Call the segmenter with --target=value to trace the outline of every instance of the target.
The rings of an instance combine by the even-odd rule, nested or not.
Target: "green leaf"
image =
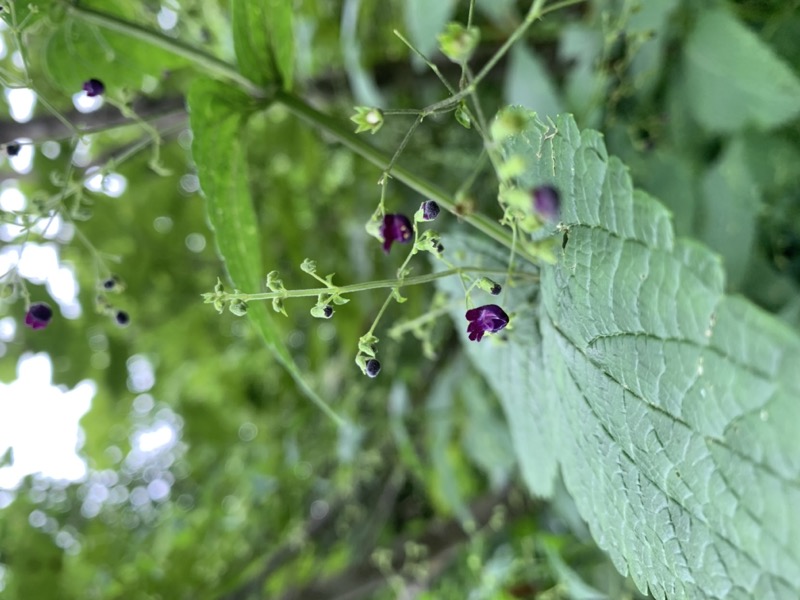
[[[526,327],[541,331],[546,391],[513,400],[522,420],[545,401],[545,414],[553,414],[550,453],[559,459],[567,486],[596,540],[623,574],[629,573],[642,591],[648,589],[657,598],[795,598],[800,592],[800,441],[795,425],[800,421],[800,381],[796,364],[800,343],[796,333],[742,298],[723,295],[724,275],[717,258],[701,245],[675,238],[668,210],[633,186],[622,162],[608,155],[599,132],[579,130],[571,116],[561,116],[556,134],[533,117],[524,131],[504,142],[504,154],[525,157],[529,166],[519,183],[524,189],[548,181],[562,191],[562,221],[570,227],[569,240],[555,266],[542,268],[540,318],[516,316],[507,346],[532,353],[529,381],[517,389],[534,390],[542,373]],[[502,385],[504,355],[487,345],[482,360],[496,365],[488,371],[494,386]]]
[[[262,260],[257,219],[248,185],[248,173],[246,152],[240,141],[245,120],[252,108],[249,97],[237,89],[222,83],[200,78],[191,88],[188,101],[193,138],[193,153],[202,189],[208,204],[207,210],[209,221],[215,233],[218,251],[224,261],[233,286],[243,291],[261,292],[266,275]],[[266,302],[250,302],[247,313],[275,357],[289,372],[306,395],[339,425],[345,424],[309,386],[280,336]]]
[[[702,181],[702,199],[698,237],[712,249],[721,254],[728,277],[728,284],[731,289],[737,289],[747,272],[756,232],[756,220],[760,207],[760,200],[757,186],[750,172],[744,139],[735,139],[727,148],[718,162],[709,169]]]
[[[684,49],[687,102],[695,118],[706,128],[715,132],[731,132],[750,127],[771,129],[796,117],[800,112],[800,81],[791,68],[751,31],[725,10],[713,9],[701,13]]]
[[[268,84],[280,79],[284,89],[291,89],[294,75],[294,54],[293,10],[291,0],[232,0],[232,15],[235,52],[242,74],[259,84]]]
[[[509,68],[505,76],[504,95],[507,104],[518,104],[535,111],[543,117],[547,116],[554,118],[558,113],[563,112],[563,103],[560,98],[559,93],[546,67],[536,53],[523,44],[518,44],[513,47],[510,53],[510,59]]]
[[[132,91],[151,91],[166,70],[178,68],[187,64],[185,59],[129,36],[99,28],[75,19],[67,19],[58,26],[47,41],[44,53],[45,68],[48,78],[58,87],[69,94],[81,92],[83,82],[91,78],[99,79],[105,84],[107,92],[113,95],[115,89],[126,88]]]
[[[410,40],[414,46],[421,54],[430,57],[437,48],[437,36],[451,19],[456,7],[456,2],[452,0],[407,0],[403,3],[405,22]],[[422,65],[421,60],[417,64]],[[415,62],[418,57],[414,56]]]
[[[544,367],[541,338],[536,322],[537,308],[531,305],[528,298],[530,290],[521,285],[512,287],[506,285],[504,306],[510,313],[514,344],[503,342],[500,336],[490,336],[480,343],[469,342],[465,345],[469,356],[476,368],[486,379],[501,402],[523,479],[530,490],[538,496],[550,497],[553,492],[557,467],[557,456],[553,451],[558,434],[554,427],[557,422],[555,403],[559,400],[551,393],[552,385],[548,383],[549,376]],[[462,264],[489,269],[505,269],[508,259],[507,253],[485,240],[451,233],[448,237],[448,253]],[[463,296],[463,289],[456,278],[439,281],[440,289],[449,293],[455,300],[452,315],[456,328],[461,330],[465,340],[467,322],[464,315],[466,309],[460,300]],[[486,293],[474,291],[472,300],[477,305],[498,303],[498,299]],[[535,274],[532,266],[517,263],[517,268]],[[442,269],[441,263],[436,260],[435,267]]]

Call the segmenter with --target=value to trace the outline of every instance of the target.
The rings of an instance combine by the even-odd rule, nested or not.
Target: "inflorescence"
[[[380,373],[382,365],[377,357],[379,340],[373,333],[389,301],[405,302],[399,290],[405,286],[431,282],[444,276],[458,275],[465,281],[472,280],[471,285],[465,287],[466,301],[469,308],[471,290],[475,288],[493,296],[499,296],[503,286],[483,274],[473,279],[466,273],[487,270],[470,267],[456,268],[443,258],[444,249],[439,232],[429,229],[420,232],[420,224],[431,222],[439,216],[441,209],[435,201],[425,200],[411,219],[402,213],[382,213],[382,206],[366,227],[380,242],[384,253],[389,254],[394,244],[411,244],[411,250],[406,260],[398,270],[398,279],[339,287],[333,281],[333,273],[324,277],[317,274],[317,263],[309,259],[302,261],[301,270],[313,277],[325,287],[301,290],[287,290],[277,271],[270,272],[265,281],[266,292],[243,293],[238,290],[227,291],[220,280],[212,292],[203,295],[206,303],[212,303],[220,313],[226,309],[238,317],[248,313],[248,303],[260,300],[270,300],[274,311],[287,315],[283,301],[290,298],[316,297],[317,301],[310,311],[312,316],[322,319],[329,319],[335,314],[334,306],[348,303],[348,294],[378,288],[388,288],[391,292],[369,331],[359,339],[355,362],[366,376],[373,378]],[[486,304],[466,310],[468,340],[479,342],[488,334],[495,334],[506,328],[510,321],[509,314],[497,304]],[[551,185],[531,191],[531,211],[547,219],[558,218],[558,194]],[[411,278],[407,265],[410,258],[420,252],[428,252],[449,266],[449,270]],[[413,320],[418,332],[421,323],[434,320],[419,316]]]

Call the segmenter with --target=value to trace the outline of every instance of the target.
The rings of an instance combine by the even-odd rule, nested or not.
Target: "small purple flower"
[[[440,207],[435,201],[429,200],[422,203],[421,207],[424,221],[430,221],[434,220],[438,216],[440,212]]]
[[[471,341],[480,341],[485,333],[495,333],[505,328],[508,323],[509,319],[508,315],[498,305],[490,304],[468,310],[465,315],[469,323],[467,330]]]
[[[21,145],[16,142],[12,142],[7,144],[5,148],[6,152],[9,157],[14,157],[18,155],[21,149]]]
[[[82,89],[86,92],[87,97],[95,97],[103,94],[105,90],[105,86],[100,80],[96,79],[91,79],[83,83]]]
[[[380,234],[383,238],[383,249],[385,253],[389,252],[393,242],[406,243],[410,241],[413,234],[412,224],[406,216],[399,214],[386,214],[383,218],[383,222],[380,228]]]
[[[42,302],[38,302],[31,305],[28,310],[25,317],[25,325],[30,327],[35,330],[45,328],[48,324],[53,316],[53,312],[51,308],[48,304]]]
[[[559,193],[553,186],[547,185],[543,185],[537,187],[532,190],[531,194],[533,198],[533,208],[535,212],[546,220],[553,222],[558,220],[560,213],[560,204]]]

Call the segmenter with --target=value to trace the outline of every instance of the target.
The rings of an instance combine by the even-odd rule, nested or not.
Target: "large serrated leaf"
[[[544,366],[543,348],[537,323],[537,308],[532,305],[532,291],[521,279],[512,287],[507,287],[504,297],[504,304],[511,313],[513,321],[512,344],[502,340],[503,336],[489,336],[481,344],[467,343],[466,348],[470,358],[491,386],[501,403],[508,423],[515,452],[523,479],[530,490],[538,496],[551,497],[558,464],[553,448],[558,435],[554,427],[558,421],[554,405],[557,401]],[[463,265],[501,272],[507,265],[508,255],[487,241],[476,238],[452,234],[448,238],[448,254]],[[456,278],[440,281],[440,288],[456,299],[464,295]],[[466,332],[465,307],[455,300],[452,315],[457,327]],[[474,291],[471,298],[476,305],[496,303],[500,300],[482,292]],[[531,266],[518,265],[526,274],[535,276],[537,271]]]
[[[525,158],[529,166],[519,182],[525,189],[548,181],[562,191],[562,220],[569,228],[569,239],[555,266],[542,268],[538,322],[531,313],[517,313],[506,345],[472,344],[476,363],[498,390],[510,376],[528,380],[505,391],[526,397],[503,398],[512,424],[536,412],[553,419],[539,428],[553,433],[533,445],[550,446],[550,457],[558,457],[567,486],[599,545],[608,551],[617,567],[658,598],[800,598],[800,419],[800,377],[796,366],[800,337],[743,298],[726,296],[720,260],[701,245],[675,238],[668,211],[652,198],[633,188],[624,164],[607,154],[601,135],[593,131],[580,132],[571,116],[560,116],[555,133],[533,117],[524,131],[503,143],[504,154]],[[523,374],[508,372],[507,359],[531,354]],[[541,362],[530,341],[537,328],[541,336]]]
[[[710,131],[731,132],[751,127],[770,129],[788,121],[800,114],[800,80],[788,65],[751,31],[724,9],[702,11],[685,46],[685,67],[687,103],[696,119]]]
[[[201,79],[194,83],[189,93],[188,102],[193,138],[193,157],[196,163],[201,186],[208,205],[207,211],[210,224],[214,231],[219,254],[223,258],[230,278],[235,288],[250,292],[261,291],[265,272],[262,261],[257,219],[248,185],[248,173],[245,149],[241,142],[243,125],[252,107],[249,98],[237,89],[216,81]],[[247,313],[275,357],[293,377],[305,394],[338,423],[342,422],[308,385],[282,339],[265,302],[251,302]]]
[[[294,71],[294,53],[293,12],[291,0],[232,0],[232,13],[234,45],[238,63],[242,74],[259,84],[268,84],[280,79],[285,90],[291,88]]]

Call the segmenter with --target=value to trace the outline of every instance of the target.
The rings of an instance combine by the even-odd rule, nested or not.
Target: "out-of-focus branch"
[[[72,133],[59,119],[52,115],[43,115],[24,123],[9,121],[0,121],[0,143],[5,143],[16,139],[27,138],[39,143],[48,140],[57,140],[71,137]],[[136,121],[126,118],[113,106],[107,105],[92,113],[84,113],[74,110],[65,114],[66,119],[79,129],[88,133],[126,125],[135,125]],[[140,98],[133,102],[132,107],[142,120],[151,121],[169,117],[174,122],[175,114],[185,116],[185,100],[181,95],[157,99]]]

